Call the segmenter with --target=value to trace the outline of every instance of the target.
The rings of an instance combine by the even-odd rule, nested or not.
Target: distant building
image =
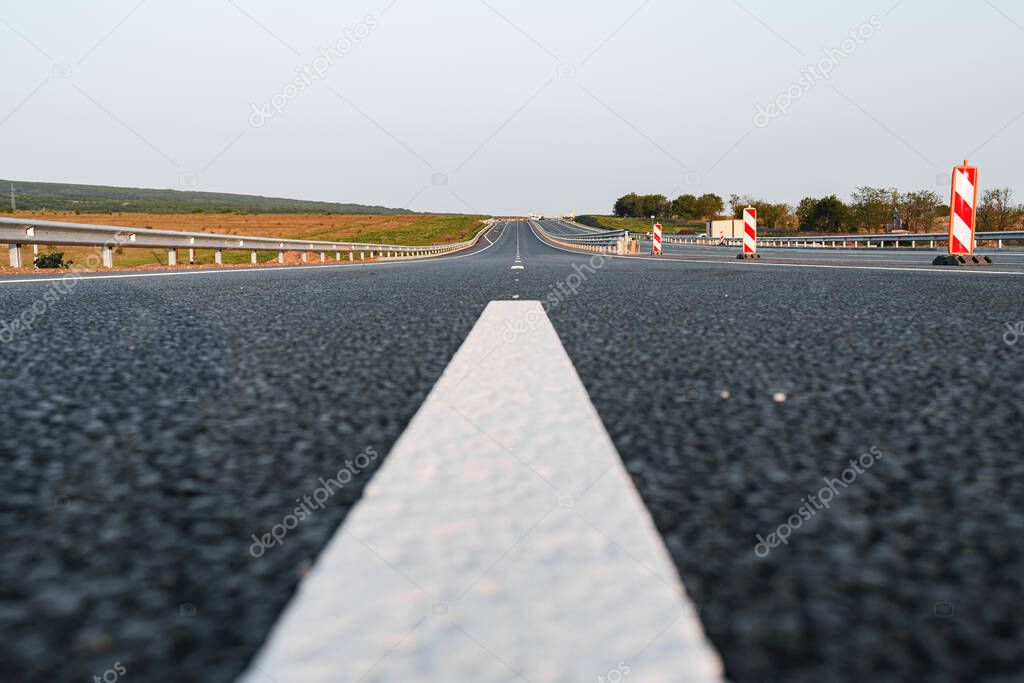
[[[724,220],[715,220],[706,222],[706,236],[712,238],[742,238],[744,231],[744,220],[740,219],[726,219]]]

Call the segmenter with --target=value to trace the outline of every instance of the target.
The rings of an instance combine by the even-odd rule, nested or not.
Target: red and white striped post
[[[662,224],[655,224],[653,227],[653,233],[652,237],[653,243],[652,255],[662,255]]]
[[[742,246],[742,252],[736,257],[739,259],[756,259],[761,257],[757,253],[757,210],[753,207],[746,207],[743,212],[744,228]]]
[[[974,251],[974,241],[977,211],[978,185],[978,167],[971,167],[965,159],[964,165],[954,169],[952,184],[951,201],[951,215],[949,233],[949,244],[948,253],[955,255],[972,255]]]
[[[979,190],[979,177],[978,168],[972,166],[965,160],[963,165],[955,167],[953,172],[950,208],[951,212],[948,239],[948,251],[947,255],[937,257],[933,263],[937,265],[989,265],[993,262],[986,256],[974,256],[977,209]]]

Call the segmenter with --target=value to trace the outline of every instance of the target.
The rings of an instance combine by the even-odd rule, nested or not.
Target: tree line
[[[951,209],[936,192],[929,190],[901,192],[896,188],[877,188],[864,186],[856,189],[847,202],[834,195],[804,198],[796,207],[783,203],[773,203],[746,195],[729,195],[729,215],[724,215],[725,201],[716,194],[693,195],[689,193],[671,201],[663,195],[641,195],[632,193],[619,198],[612,209],[618,217],[648,218],[652,215],[662,219],[709,220],[723,218],[741,218],[743,210],[747,205],[757,208],[759,226],[766,229],[786,231],[796,230],[833,233],[854,232],[885,232],[893,227],[895,214],[900,229],[915,232],[943,231]],[[1014,203],[1012,190],[1007,187],[985,191],[978,209],[978,229],[997,231],[1024,229],[1024,205]]]
[[[665,195],[641,195],[631,193],[617,199],[613,209],[614,215],[620,217],[647,218],[654,216],[662,218],[671,217],[689,220],[709,220],[721,214],[725,206],[722,198],[714,194],[706,194],[699,196],[689,194],[681,196],[674,200],[669,200]]]

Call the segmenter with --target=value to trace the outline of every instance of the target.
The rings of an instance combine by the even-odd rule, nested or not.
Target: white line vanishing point
[[[608,680],[635,683],[684,683],[722,680],[722,664],[706,638],[660,538],[557,335],[538,301],[492,301],[342,526],[320,556],[242,680],[246,683],[426,682],[549,683]]]

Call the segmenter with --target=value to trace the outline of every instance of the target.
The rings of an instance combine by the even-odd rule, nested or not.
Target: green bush
[[[34,257],[34,267],[42,269],[68,269],[73,263],[73,261],[64,261],[64,252],[49,252],[51,253],[39,254]]]

